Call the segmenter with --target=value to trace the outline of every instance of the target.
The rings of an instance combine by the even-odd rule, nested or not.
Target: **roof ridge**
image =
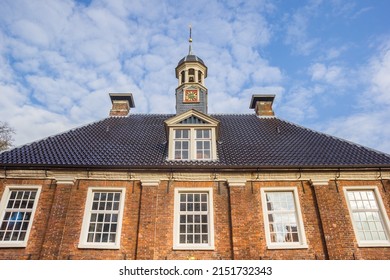
[[[217,116],[256,116],[252,113],[213,113],[211,114],[208,115]]]

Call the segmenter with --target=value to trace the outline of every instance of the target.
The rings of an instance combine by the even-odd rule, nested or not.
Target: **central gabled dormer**
[[[165,121],[168,143],[168,160],[183,160],[187,161],[194,160],[217,160],[216,144],[218,137],[218,131],[219,121],[216,119],[208,115],[193,109],[191,109],[181,114],[173,117]]]
[[[200,112],[207,114],[207,88],[205,87],[204,80],[207,76],[207,68],[202,59],[192,53],[192,47],[191,28],[190,30],[189,47],[189,54],[180,60],[175,70],[178,81],[178,86],[176,90],[176,113],[180,114],[189,110],[194,109]]]

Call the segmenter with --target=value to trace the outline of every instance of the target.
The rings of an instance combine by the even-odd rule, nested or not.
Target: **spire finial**
[[[189,32],[190,30],[189,37],[189,55],[192,55],[192,27],[190,23],[189,28]]]

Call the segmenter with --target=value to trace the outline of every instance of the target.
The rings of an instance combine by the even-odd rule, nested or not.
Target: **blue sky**
[[[208,67],[208,77],[205,82],[209,92],[209,113],[254,113],[248,108],[252,94],[276,94],[274,107],[277,117],[369,147],[390,153],[389,107],[390,97],[390,2],[386,0],[371,1],[333,0],[283,1],[279,0],[213,1],[208,0],[188,1],[134,0],[48,1],[31,1],[3,0],[0,12],[0,119],[16,129],[14,145],[18,146],[107,117],[111,105],[108,92],[133,92],[136,106],[131,113],[174,113],[176,80],[174,70],[178,61],[188,53],[188,25],[192,24],[193,52],[203,59]]]

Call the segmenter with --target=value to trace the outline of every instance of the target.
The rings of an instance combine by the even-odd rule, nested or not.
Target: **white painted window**
[[[190,128],[186,129],[173,129],[174,134],[173,143],[174,148],[173,151],[173,158],[176,160],[211,160],[216,158],[215,147],[214,141],[212,140],[214,133],[212,129],[198,128]]]
[[[175,154],[174,158],[176,159],[180,159],[185,160],[189,159],[190,151],[190,130],[188,129],[176,129],[175,132],[174,145],[175,149],[174,154]]]
[[[117,249],[120,248],[120,240],[122,220],[124,206],[125,190],[124,188],[111,188],[107,189],[97,188],[89,188],[88,191],[86,204],[80,239],[79,248]]]
[[[389,235],[389,223],[388,218],[384,209],[383,203],[379,195],[377,187],[348,187],[344,189],[355,233],[359,246],[365,247],[390,246]]]
[[[4,191],[0,204],[0,247],[26,247],[34,216],[36,210],[41,189],[41,186],[7,186]]]
[[[208,160],[211,159],[211,130],[209,129],[196,129],[195,132],[196,133],[195,140],[196,155],[196,159],[204,159]]]
[[[261,188],[262,198],[263,212],[265,227],[267,246],[269,249],[292,248],[307,248],[306,240],[297,191],[296,187],[288,187],[284,188]]]
[[[175,208],[174,231],[174,249],[193,250],[214,250],[214,233],[213,210],[213,197],[211,188],[193,189],[175,188]]]

